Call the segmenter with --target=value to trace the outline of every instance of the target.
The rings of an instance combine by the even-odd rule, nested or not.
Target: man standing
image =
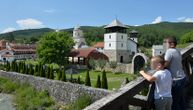
[[[165,63],[165,67],[167,67],[170,71],[172,75],[173,82],[172,89],[172,94],[173,100],[172,109],[175,110],[185,110],[185,101],[184,97],[183,92],[185,86],[186,76],[183,70],[182,63],[182,57],[180,51],[176,49],[177,41],[175,37],[169,37],[164,40],[166,51],[164,58],[166,62]]]

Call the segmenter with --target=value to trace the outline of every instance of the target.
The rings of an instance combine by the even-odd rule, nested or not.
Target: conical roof
[[[80,28],[79,24],[78,26],[77,24],[74,28],[74,30],[79,30]]]
[[[117,19],[114,20],[108,25],[103,28],[117,27],[121,27],[128,28],[128,27],[124,25]]]

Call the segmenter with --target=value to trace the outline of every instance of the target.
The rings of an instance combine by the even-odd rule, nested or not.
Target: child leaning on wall
[[[140,74],[146,79],[151,82],[155,82],[155,86],[154,95],[155,102],[154,102],[156,110],[171,110],[172,104],[172,97],[171,92],[172,84],[172,80],[171,73],[166,69],[164,69],[164,62],[165,64],[164,58],[163,58],[160,56],[156,56],[151,59],[151,69],[155,70],[156,72],[152,75],[150,75],[143,70],[140,71]]]

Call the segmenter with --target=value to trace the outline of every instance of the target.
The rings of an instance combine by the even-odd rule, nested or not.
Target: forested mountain
[[[20,43],[28,43],[32,40],[33,41],[37,41],[39,38],[40,37],[45,33],[50,32],[55,30],[48,28],[42,28],[40,29],[32,29],[20,30],[7,33],[3,34],[0,34],[0,39],[4,39],[6,40],[13,41],[13,40]]]
[[[139,26],[129,26],[128,33],[128,35],[130,31],[134,29],[139,32],[139,45],[141,46],[150,47],[154,44],[161,44],[163,39],[164,38],[170,36],[176,36],[179,42],[183,35],[184,35],[193,30],[193,23],[177,23],[165,22],[161,22],[163,23],[154,24],[150,24]],[[42,36],[43,34],[47,32],[54,31],[53,29],[45,28],[41,28],[43,29],[38,29],[20,30],[9,33],[4,34],[0,34],[0,39],[15,40],[18,42],[22,42],[25,41],[24,43],[34,42],[38,40],[38,38]],[[103,27],[105,26],[97,26],[99,27],[93,26],[81,26],[81,30],[82,29],[84,33],[84,37],[86,38],[86,42],[90,45],[91,45],[99,41],[103,41],[103,36],[105,31]],[[66,31],[70,33],[72,36],[73,28],[69,28],[71,29],[63,29],[60,31]]]

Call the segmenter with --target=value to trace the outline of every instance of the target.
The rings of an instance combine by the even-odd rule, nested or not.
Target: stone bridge
[[[139,76],[136,80],[132,81],[125,86],[121,88],[117,91],[95,102],[89,106],[84,109],[85,110],[128,110],[129,108],[128,106],[130,105],[135,106],[139,106],[144,110],[148,110],[152,109],[152,95],[150,95],[153,90],[151,87],[151,84],[147,82],[144,78],[140,77]],[[192,44],[187,47],[181,50],[181,52],[183,59],[182,64],[183,62],[184,69],[189,79],[189,86],[186,87],[186,91],[187,95],[186,100],[186,109],[189,110],[193,110],[193,83],[192,79],[193,67],[193,44]],[[147,96],[138,95],[140,91],[144,89],[146,87],[150,87],[149,92],[147,95]]]

